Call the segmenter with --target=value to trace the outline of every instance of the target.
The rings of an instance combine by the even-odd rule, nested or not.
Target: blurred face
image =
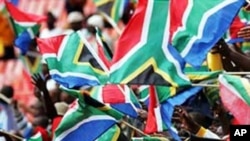
[[[75,22],[70,24],[71,28],[75,31],[82,29],[82,22]]]

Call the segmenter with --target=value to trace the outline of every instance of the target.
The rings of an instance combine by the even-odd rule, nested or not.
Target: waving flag
[[[189,82],[187,78],[183,73],[183,69],[184,63],[182,59],[174,48],[169,45],[169,31],[168,0],[139,0],[139,2],[136,10],[118,41],[118,45],[115,51],[111,67],[110,81],[113,83],[128,84],[143,84],[166,85],[178,86],[181,85],[189,85]],[[162,9],[166,9],[163,12]],[[133,35],[133,38],[130,36]]]
[[[77,101],[76,101],[71,105],[69,110],[67,111],[55,132],[55,136],[54,140],[57,141],[78,141],[80,137],[83,140],[90,141],[95,140],[98,138],[111,128],[117,123],[117,121],[122,119],[123,115],[115,110],[95,100],[87,95],[83,95],[80,91],[67,89],[66,88],[62,90],[64,90],[68,93],[78,97]]]
[[[246,124],[244,125],[250,124],[250,95],[249,97],[250,91],[250,83],[249,79],[238,76],[228,75],[221,75],[219,76],[220,90],[220,95],[223,105],[224,103],[225,108],[229,110],[233,115],[236,120],[237,120],[239,124]]]
[[[98,86],[94,87],[91,91],[91,96],[100,102],[108,104],[113,108],[125,114],[135,118],[138,116],[137,113],[137,109],[140,108],[141,108],[141,106],[135,95],[131,89],[128,86],[124,85],[125,86],[119,85],[106,85],[102,86]]]
[[[108,77],[108,69],[103,62],[99,57],[95,51],[83,36],[80,31],[67,35],[63,35],[45,39],[39,38],[37,39],[39,48],[49,67],[52,78],[65,87],[69,88],[80,87],[87,85],[88,86],[93,86],[107,83]]]
[[[207,53],[214,45],[225,33],[230,26],[234,18],[237,14],[240,9],[245,2],[245,0],[215,0],[211,1],[189,0],[182,0],[181,2],[177,0],[171,0],[170,13],[171,29],[172,35],[173,33],[172,40],[172,45],[179,51],[181,55],[185,60],[185,61],[193,66],[197,67],[201,65],[205,58]]]
[[[15,45],[19,48],[20,48],[22,54],[25,55],[28,50],[30,44],[32,39],[34,39],[36,35],[39,31],[40,26],[39,24],[47,19],[45,18],[47,17],[35,15],[27,13],[21,11],[12,4],[9,2],[5,2],[6,7],[10,15],[12,23],[12,25],[16,35]]]
[[[176,131],[173,127],[172,122],[172,117],[174,109],[175,106],[183,104],[188,98],[198,93],[202,88],[203,87],[193,87],[187,88],[177,92],[176,88],[171,90],[170,93],[161,93],[156,91],[155,87],[151,86],[150,86],[149,90],[150,94],[150,97],[148,111],[148,116],[146,124],[145,131],[147,133],[151,133],[160,132],[165,130],[169,130],[169,132],[173,137],[176,140],[180,140],[179,136],[177,135]],[[167,94],[168,95],[175,95],[168,98]]]

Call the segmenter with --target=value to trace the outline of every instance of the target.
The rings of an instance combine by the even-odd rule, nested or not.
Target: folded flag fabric
[[[73,95],[78,92],[79,94],[79,98],[71,105],[69,110],[67,111],[55,132],[55,136],[53,140],[58,141],[78,141],[80,137],[80,139],[88,141],[96,140],[104,134],[111,128],[120,120],[122,119],[123,115],[106,106],[103,104],[96,101],[87,95],[81,95],[79,91],[75,90],[68,90],[67,92],[71,93],[71,91],[73,91]]]
[[[173,87],[159,86],[154,86],[155,91],[159,94],[160,97],[157,99],[160,99],[160,102],[162,102],[175,95],[176,93],[177,88]],[[144,104],[148,106],[149,104],[150,90],[149,85],[143,85],[139,87],[139,101],[143,102]]]
[[[20,48],[22,56],[23,54],[24,56],[27,52],[32,39],[34,39],[36,35],[39,31],[40,26],[41,22],[45,21],[46,19],[46,17],[44,16],[40,16],[28,13],[26,13],[20,10],[11,3],[6,1],[5,0],[5,4],[11,20],[12,26],[16,35],[15,45],[19,48]]]
[[[91,91],[90,92],[91,97],[92,97],[100,102],[107,104],[108,104],[113,108],[121,112],[126,115],[128,115],[131,117],[135,118],[138,116],[137,111],[137,109],[141,109],[141,106],[137,98],[134,93],[128,86],[124,85],[115,85],[107,84],[109,85],[99,86],[93,87]]]
[[[110,128],[97,139],[94,141],[118,141],[119,136],[121,132],[121,129],[117,126],[119,125],[114,125],[114,126]]]
[[[170,13],[171,29],[170,29],[172,36],[172,44],[178,51],[185,60],[186,62],[195,67],[199,67],[203,62],[208,52],[220,38],[222,38],[226,31],[230,26],[234,18],[237,14],[240,9],[245,2],[245,0],[215,0],[211,1],[189,0],[182,0],[181,2],[177,0],[170,0]]]
[[[165,85],[177,86],[184,85],[190,85],[189,81],[183,72],[184,63],[178,52],[171,46],[169,44],[169,25],[168,8],[169,0],[139,0],[137,7],[134,14],[125,28],[117,43],[117,48],[115,51],[112,61],[110,72],[110,79],[111,83],[130,84],[137,84],[144,85],[142,84]],[[134,36],[131,39],[131,33]],[[167,9],[163,11],[162,9]]]
[[[112,60],[113,54],[110,48],[103,38],[102,33],[100,29],[96,27],[95,30],[96,28],[96,37],[98,48],[98,54],[99,56],[102,60],[108,69],[109,67],[110,69],[111,58]]]
[[[37,40],[39,48],[48,65],[50,72],[50,74],[54,80],[65,87],[70,88],[79,88],[83,86],[94,86],[102,84],[106,84],[108,80],[108,69],[106,66],[97,54],[97,53],[93,48],[87,41],[79,30],[78,32],[74,32],[68,35],[62,35],[49,38],[43,38],[45,39],[39,38]]]
[[[224,74],[219,76],[220,92],[220,97],[225,108],[231,112],[235,119],[236,120],[237,120],[239,124],[246,125],[250,124],[250,95],[249,97],[250,89],[250,83],[249,79],[243,77]]]
[[[195,71],[197,72],[186,72],[186,74],[190,80],[190,81],[194,83],[205,82],[214,81],[214,79],[217,79],[222,72],[223,71],[209,71],[205,72],[199,71]]]

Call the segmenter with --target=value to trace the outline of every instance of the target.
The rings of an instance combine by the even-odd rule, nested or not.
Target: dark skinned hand
[[[33,84],[41,91],[47,90],[46,89],[46,80],[43,79],[40,74],[36,74],[32,75],[32,84]]]
[[[188,131],[194,134],[196,134],[199,130],[201,126],[193,120],[184,108],[180,106],[179,106],[175,107],[175,109],[173,119],[174,121],[181,124],[181,126],[183,129]]]

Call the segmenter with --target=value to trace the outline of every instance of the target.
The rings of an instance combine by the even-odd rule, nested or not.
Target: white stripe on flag
[[[96,82],[100,83],[98,79],[94,76],[81,73],[69,72],[59,72],[58,70],[54,69],[53,69],[49,71],[51,75],[58,75],[62,77],[67,77],[71,76],[83,78],[89,80],[98,81]]]
[[[163,126],[162,120],[160,108],[160,106],[159,106],[155,108],[154,107],[154,111],[156,119],[157,127],[157,131],[159,132],[163,131],[163,127],[162,124]]]
[[[147,39],[149,31],[148,32],[149,28],[149,25],[152,14],[152,12],[154,4],[154,0],[148,0],[148,2],[146,12],[144,16],[144,19],[141,36],[140,41],[128,52],[126,56],[125,56],[119,61],[112,65],[110,70],[112,71],[110,72],[113,72],[117,70],[128,60],[129,60],[130,56],[131,56],[141,48],[147,43]]]
[[[205,26],[207,21],[211,15],[212,15],[218,12],[220,9],[238,1],[239,0],[226,0],[221,3],[217,5],[213,8],[207,11],[203,16],[200,22],[197,36],[193,36],[189,41],[187,45],[181,53],[181,56],[184,57],[188,54],[192,47],[195,41],[201,39],[203,35],[203,30]]]
[[[109,74],[109,70],[104,63],[100,58],[97,53],[94,49],[86,39],[81,31],[79,31],[77,32],[80,38],[81,38],[88,49],[94,57],[98,63],[103,69],[106,73],[108,76]]]
[[[97,116],[92,116],[88,118],[81,121],[75,125],[71,128],[63,132],[57,137],[56,136],[55,141],[60,141],[64,138],[69,134],[75,131],[76,130],[82,125],[86,123],[91,122],[98,120],[103,120],[101,121],[106,120],[111,120],[115,121],[116,120],[112,117],[105,115],[99,115]]]

